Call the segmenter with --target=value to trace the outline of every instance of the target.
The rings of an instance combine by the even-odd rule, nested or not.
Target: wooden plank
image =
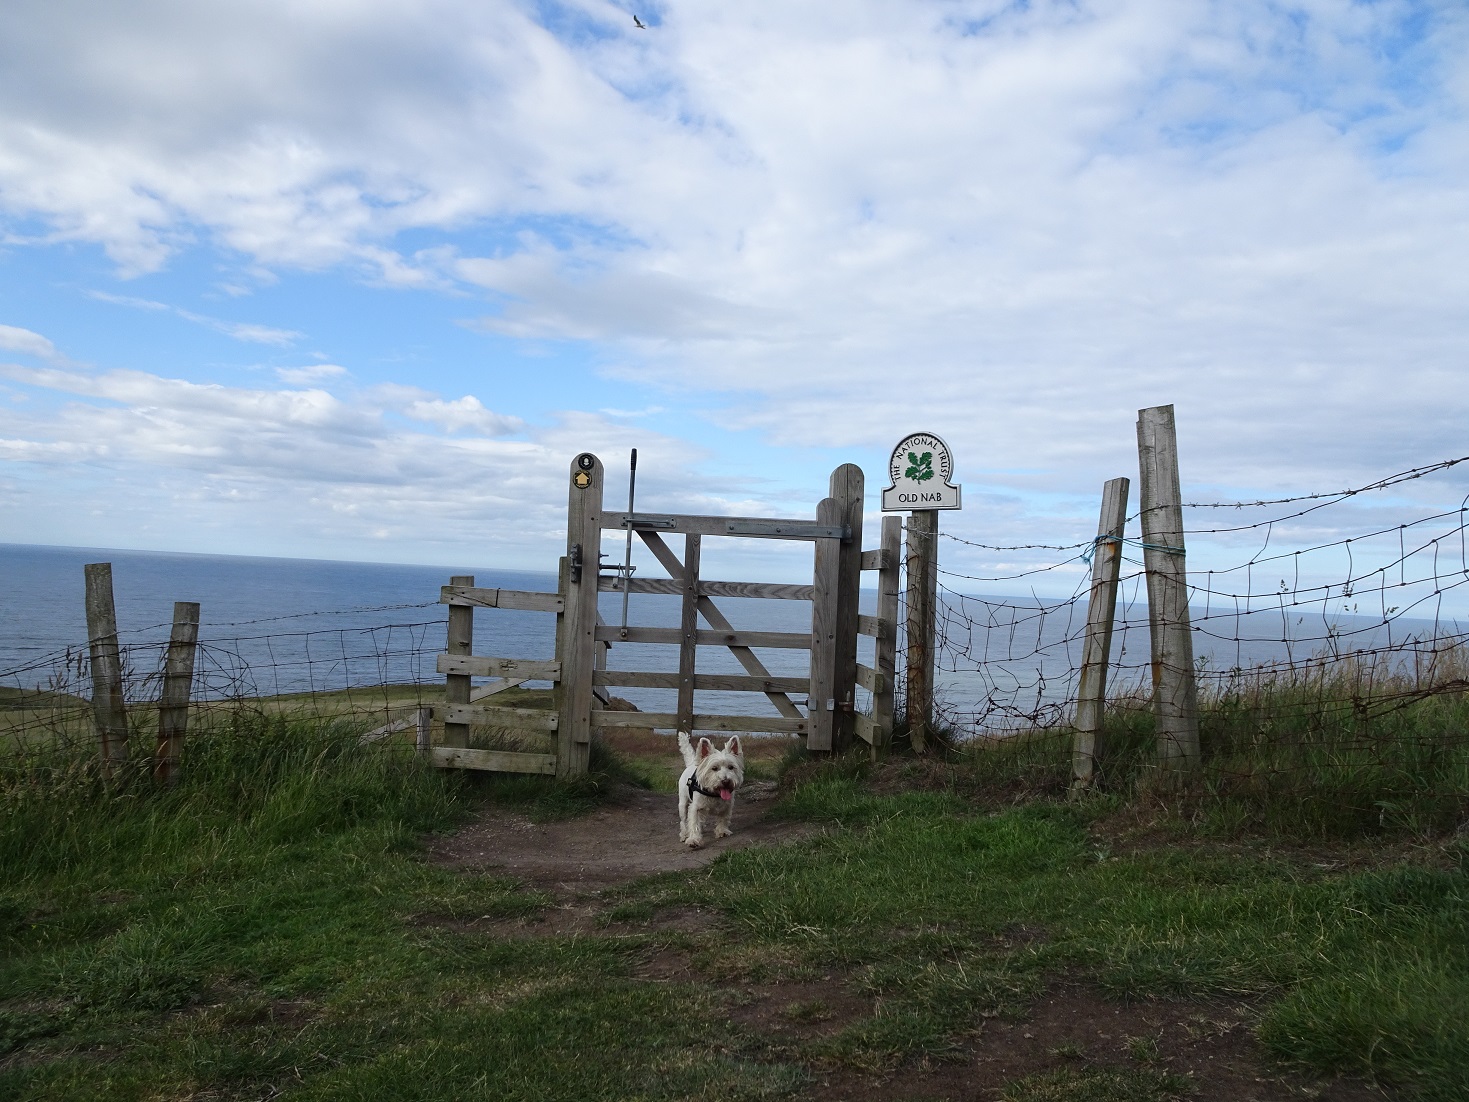
[[[934,673],[936,654],[937,554],[938,512],[934,510],[919,510],[908,514],[906,557],[907,581],[906,668],[907,724],[914,753],[926,753],[927,733],[932,722]]]
[[[126,761],[128,754],[128,730],[110,562],[84,565],[85,606],[88,634],[93,717],[99,738],[103,772],[110,777],[114,769]]]
[[[200,618],[200,604],[192,602],[176,602],[174,608],[170,640],[165,659],[163,681],[159,704],[159,722],[153,769],[154,779],[164,783],[175,783],[187,728]]]
[[[832,694],[839,706],[833,725],[833,748],[841,752],[852,744],[854,736],[853,719],[855,712],[856,669],[860,612],[862,535],[865,480],[862,468],[848,462],[836,468],[829,477],[829,496],[840,504],[839,521],[849,532],[849,537],[838,545],[836,632],[833,687]]]
[[[697,646],[756,647],[779,649],[810,649],[811,637],[800,633],[748,631],[721,631],[702,629],[696,632]],[[680,645],[683,637],[682,628],[664,628],[630,627],[623,638],[620,627],[613,625],[596,628],[596,639],[601,640]]]
[[[1173,405],[1140,409],[1137,425],[1140,474],[1140,507],[1150,618],[1155,711],[1159,765],[1180,774],[1196,770],[1200,762],[1197,698],[1188,600],[1180,484]]]
[[[639,532],[639,536],[671,575],[677,571],[678,559],[658,534],[651,532]],[[738,644],[726,644],[734,657],[749,674],[757,676],[770,676],[770,672],[749,647]],[[710,598],[701,596],[698,603],[699,612],[713,630],[733,633],[732,625]],[[804,719],[804,713],[783,693],[770,693],[766,696],[783,716],[790,719]]]
[[[786,539],[809,540],[850,538],[850,534],[843,525],[792,519],[633,513],[633,531]],[[602,525],[604,529],[626,530],[628,513],[609,512],[604,515]]]
[[[1122,557],[1122,546],[1130,481],[1125,476],[1104,483],[1097,539],[1093,549],[1092,574],[1077,700],[1073,754],[1073,790],[1084,790],[1092,784],[1098,759],[1103,750],[1101,743],[1107,677]]]
[[[553,775],[557,772],[557,755],[439,746],[428,748],[427,755],[432,764],[441,768],[450,768]]]
[[[888,621],[878,616],[860,615],[858,619],[859,626],[857,631],[860,635],[876,639],[881,639],[889,637],[896,638],[896,621]]]
[[[857,714],[854,718],[854,734],[877,750],[882,744],[884,732],[872,716]]]
[[[840,576],[840,544],[835,541],[820,541],[815,546],[813,577],[815,592],[812,603],[811,659],[808,710],[811,726],[807,740],[808,750],[823,752],[832,750],[836,704],[834,689],[836,674],[837,628]],[[842,512],[842,504],[829,496],[818,504],[817,520],[835,524]]]
[[[864,572],[869,571],[879,571],[889,568],[891,559],[886,550],[882,548],[861,552],[861,568]]]
[[[562,612],[565,600],[561,595],[551,593],[465,586],[452,584],[441,588],[440,602],[452,606],[465,606],[529,611]]]
[[[685,536],[685,550],[682,575],[682,591],[677,708],[680,730],[691,730],[694,702],[694,679],[697,651],[698,621],[698,577],[701,542],[700,534],[692,533]]]
[[[471,693],[471,703],[476,702],[512,688],[517,687],[527,682],[530,678],[505,678],[487,685],[474,688]]]
[[[416,726],[418,722],[418,717],[416,711],[414,715],[389,722],[363,734],[359,738],[359,743],[366,745],[380,741],[394,734]]]
[[[809,692],[809,677],[782,677],[729,674],[694,674],[694,690],[703,691],[744,691],[768,693]],[[593,682],[599,686],[678,689],[681,674],[673,672],[642,672],[610,670],[596,672]]]
[[[558,753],[560,760],[557,776],[564,779],[582,776],[589,769],[590,717],[594,702],[592,676],[595,669],[598,632],[598,581],[603,513],[604,469],[599,457],[586,451],[573,459],[568,476],[567,583],[561,591],[565,599],[558,654],[562,667]]]
[[[812,589],[809,585],[708,580],[700,579],[699,584],[699,596],[794,600],[811,600]],[[628,588],[628,593],[640,593],[677,595],[683,592],[682,581],[676,578],[634,578]],[[603,592],[622,592],[621,579],[604,575],[599,581],[599,590]]]
[[[895,515],[883,517],[881,532],[881,549],[885,561],[878,575],[877,618],[888,628],[876,636],[874,660],[876,672],[884,679],[881,689],[874,691],[872,713],[875,732],[873,742],[874,751],[885,748],[890,742],[894,723],[897,637],[899,605],[902,533],[902,517]]]
[[[863,688],[875,694],[881,692],[886,686],[885,676],[873,668],[861,663],[856,663],[856,683]]]
[[[519,678],[523,680],[542,680],[555,681],[560,678],[560,663],[554,660],[534,660],[486,656],[440,654],[437,659],[437,672],[441,674],[455,674],[479,677]]]
[[[530,731],[557,731],[560,725],[560,718],[555,711],[546,710],[475,704],[446,704],[441,708],[445,722],[466,725],[472,724]]]
[[[420,706],[415,712],[415,748],[418,753],[423,754],[427,753],[431,747],[431,740],[433,709],[429,706]]]
[[[462,658],[471,656],[473,635],[473,607],[468,605],[450,605],[446,633],[446,655]],[[469,703],[472,689],[470,676],[465,673],[442,671],[446,673],[445,705],[465,705]],[[470,733],[467,725],[445,721],[443,743],[451,747],[467,746]],[[473,587],[473,576],[453,576],[450,584],[454,587]]]
[[[710,731],[805,734],[808,730],[808,722],[804,719],[734,715],[712,715],[695,713],[692,718],[692,731]],[[593,726],[599,728],[651,728],[657,730],[678,730],[679,716],[675,713],[663,713],[612,711],[594,711],[592,715]]]

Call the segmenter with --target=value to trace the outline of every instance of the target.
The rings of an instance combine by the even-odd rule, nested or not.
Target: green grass
[[[1278,1055],[1316,1073],[1351,1072],[1435,1102],[1469,1093],[1469,884],[1461,860],[1346,872],[1295,859],[1195,845],[1114,854],[1093,827],[1120,801],[1039,802],[997,810],[973,797],[996,778],[961,760],[927,791],[873,791],[861,760],[799,767],[782,814],[832,828],[797,844],[730,851],[704,870],[646,880],[621,889],[600,933],[505,936],[502,924],[543,912],[552,900],[509,879],[446,871],[422,860],[422,835],[449,829],[484,799],[516,804],[538,818],[575,814],[595,804],[621,774],[599,750],[593,777],[579,785],[430,772],[398,749],[357,744],[355,727],[261,716],[193,736],[178,786],[158,790],[140,776],[106,783],[86,764],[10,762],[0,774],[0,1096],[42,1100],[292,1096],[310,1099],[553,1099],[800,1098],[815,1067],[887,1072],[909,1060],[958,1058],[969,1036],[991,1018],[1019,1020],[1055,976],[1082,977],[1117,995],[1165,994],[1247,1000],[1258,1009],[1258,1036]],[[1148,1102],[1181,1096],[1183,1084],[1140,1047],[1127,1067],[1078,1064],[1011,1082],[1003,1096],[1021,1102],[1068,1098]],[[730,1022],[747,983],[824,982],[877,1009],[842,1016],[831,998],[810,996],[786,1009],[789,1033]],[[667,951],[685,954],[697,979],[643,979],[642,962]],[[667,931],[655,920],[677,906],[722,916],[713,929]]]

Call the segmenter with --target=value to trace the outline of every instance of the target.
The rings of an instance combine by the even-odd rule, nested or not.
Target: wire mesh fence
[[[1308,782],[1322,799],[1360,771],[1373,773],[1371,806],[1389,816],[1396,801],[1428,793],[1445,821],[1462,820],[1469,807],[1469,557],[1469,504],[1447,475],[1463,458],[1393,474],[1354,489],[1257,501],[1184,503],[1188,603],[1205,777],[1215,785],[1277,788],[1292,779]],[[939,720],[956,737],[1007,741],[1011,757],[1029,754],[1061,778],[1075,717],[1095,541],[997,546],[945,537],[949,547],[968,556],[1031,557],[1020,568],[987,572],[940,567]],[[1116,773],[1135,777],[1152,731],[1153,651],[1139,514],[1128,517],[1109,672],[1107,746]],[[1073,582],[1070,596],[988,596],[974,591],[1060,578]],[[1393,499],[1391,490],[1414,482],[1414,500]],[[1435,495],[1452,499],[1435,507],[1422,501]]]

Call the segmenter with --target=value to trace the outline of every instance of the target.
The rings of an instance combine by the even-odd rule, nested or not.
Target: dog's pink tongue
[[[730,800],[732,796],[731,792],[727,789],[720,789],[720,798],[726,801]]]

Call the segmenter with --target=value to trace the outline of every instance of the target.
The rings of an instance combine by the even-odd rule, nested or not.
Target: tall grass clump
[[[1417,647],[1380,655],[1319,656],[1306,662],[1201,676],[1199,690],[1201,769],[1183,786],[1157,772],[1154,715],[1146,692],[1134,689],[1108,702],[1098,790],[1165,799],[1203,828],[1230,833],[1252,831],[1311,838],[1444,834],[1469,820],[1469,653],[1457,646]],[[971,742],[966,755],[979,783],[1030,795],[1061,795],[1069,785],[1073,731],[1053,727]]]
[[[450,822],[460,803],[461,779],[431,770],[400,750],[359,743],[357,726],[338,721],[244,712],[214,718],[190,734],[174,785],[154,783],[144,754],[106,778],[97,764],[95,749],[67,745],[42,753],[8,755],[0,760],[0,870],[12,883],[68,869],[75,877],[144,860],[157,864],[182,855],[274,846],[351,829],[368,822],[402,839]]]

